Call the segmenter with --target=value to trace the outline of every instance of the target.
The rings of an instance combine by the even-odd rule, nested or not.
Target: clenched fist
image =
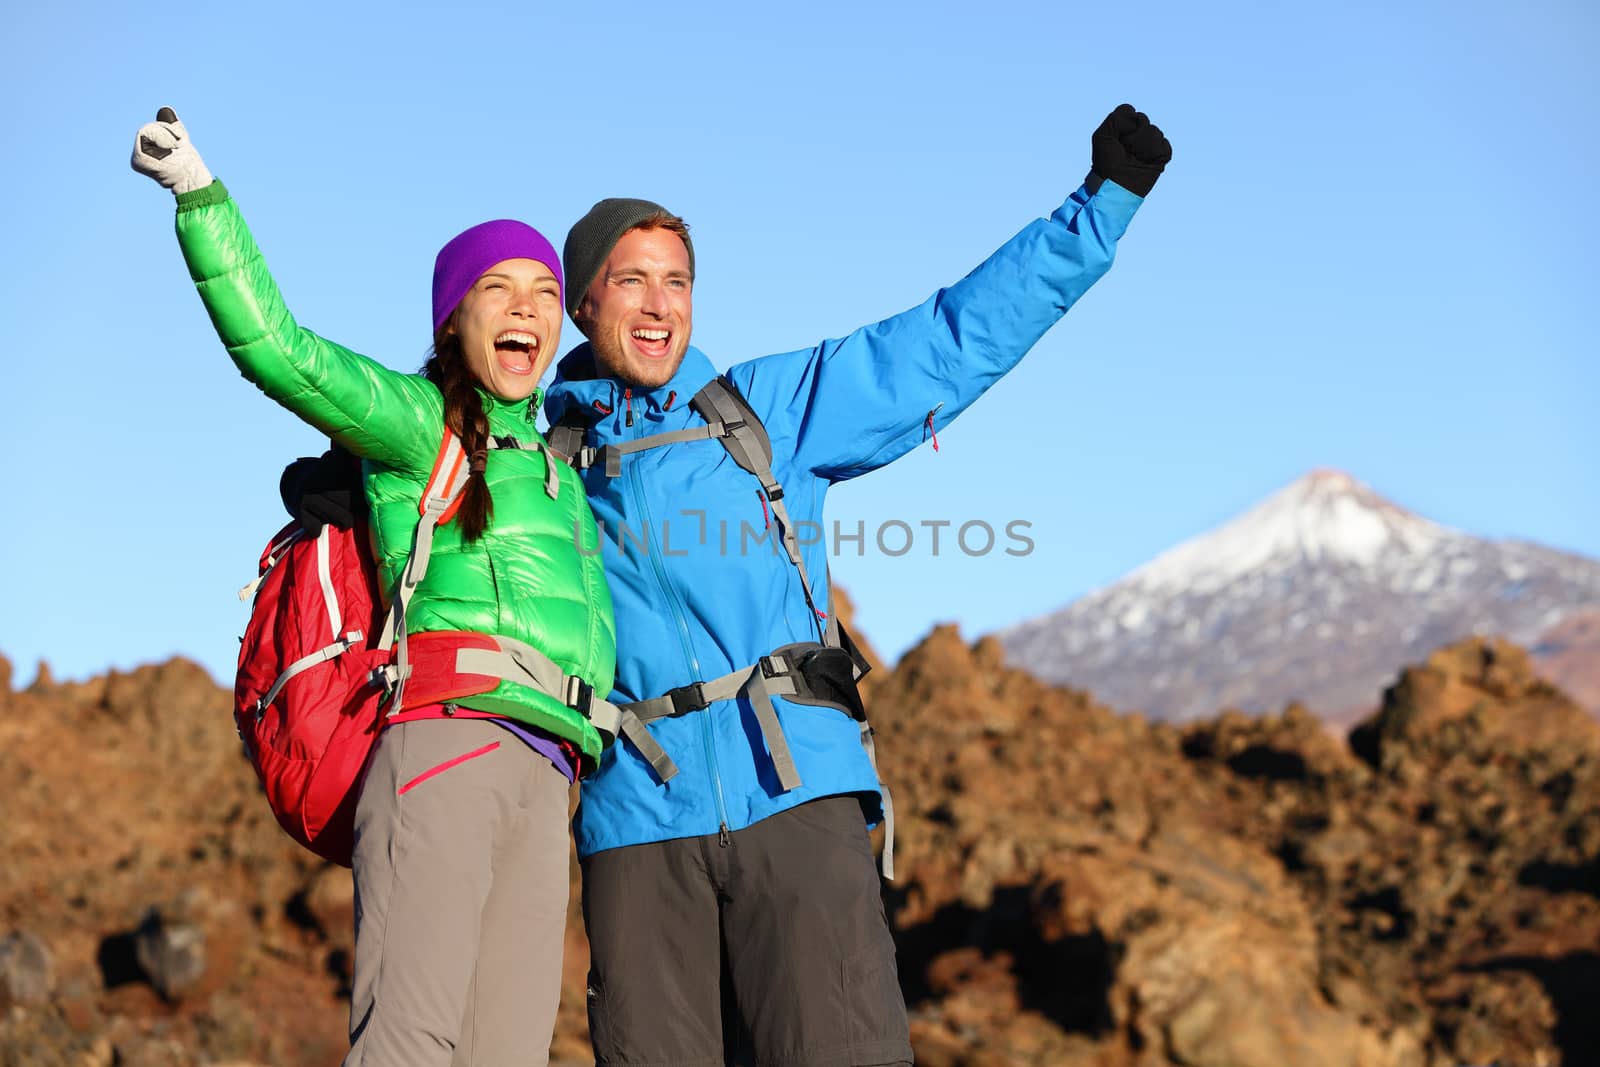
[[[157,120],[141,127],[136,136],[131,162],[133,169],[150,177],[176,194],[182,194],[210,185],[213,179],[190,140],[182,123],[171,109],[163,107],[158,113]]]
[[[1092,176],[1110,180],[1141,197],[1147,196],[1172,156],[1172,147],[1160,129],[1149,121],[1145,114],[1124,103],[1112,111],[1092,135]]]

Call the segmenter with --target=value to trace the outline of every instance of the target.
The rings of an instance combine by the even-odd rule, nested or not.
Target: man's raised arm
[[[1088,180],[1047,219],[1035,220],[960,281],[939,291],[919,306],[810,349],[759,359],[730,369],[730,377],[760,411],[790,413],[798,463],[833,481],[854,477],[897,458],[949,423],[1024,356],[1034,343],[1110,268],[1119,239],[1172,154],[1166,138],[1143,114],[1124,104],[1111,113],[1092,136],[1092,168]]]

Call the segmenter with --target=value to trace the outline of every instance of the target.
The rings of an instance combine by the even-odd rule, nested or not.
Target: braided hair
[[[464,542],[471,543],[483,535],[493,515],[493,504],[485,476],[486,460],[490,437],[488,420],[475,379],[467,367],[459,336],[452,330],[454,315],[435,331],[433,347],[420,373],[440,390],[444,401],[445,425],[458,436],[469,459],[469,475],[456,516]]]

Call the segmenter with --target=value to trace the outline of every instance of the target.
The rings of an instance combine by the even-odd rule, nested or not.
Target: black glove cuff
[[[1147,196],[1153,188],[1163,169],[1163,165],[1142,165],[1129,162],[1103,167],[1106,173],[1099,174],[1092,170],[1089,181],[1095,183],[1089,187],[1091,194],[1099,191],[1100,183],[1104,180],[1111,180],[1128,191],[1142,198]],[[1097,169],[1102,165],[1096,164]]]

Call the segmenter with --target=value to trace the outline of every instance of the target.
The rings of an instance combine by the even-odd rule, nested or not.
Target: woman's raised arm
[[[419,376],[399,373],[296,325],[237,207],[222,183],[212,178],[175,115],[163,108],[160,118],[140,129],[133,154],[133,168],[150,176],[177,195],[177,235],[192,278],[222,342],[244,376],[285,407],[356,454],[402,469],[429,470],[437,452],[443,421],[443,403],[437,388]]]

